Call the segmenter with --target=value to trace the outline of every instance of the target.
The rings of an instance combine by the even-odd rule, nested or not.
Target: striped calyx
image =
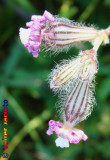
[[[42,29],[41,33],[42,37],[42,41],[44,42],[47,47],[50,47],[50,49],[57,49],[57,50],[61,48],[65,48],[67,46],[73,45],[74,43],[84,41],[92,41],[96,39],[99,35],[99,32],[95,29],[93,27],[79,26],[79,24],[73,22],[73,23],[69,20],[64,19],[60,18],[55,18],[55,21],[53,22],[47,21]]]
[[[76,83],[71,90],[67,97],[65,104],[64,115],[65,115],[64,118],[64,122],[66,125],[71,127],[71,128],[75,126],[76,124],[80,122],[84,119],[91,113],[91,109],[92,105],[90,105],[91,96],[90,89],[90,84],[89,80],[83,81],[77,80]]]

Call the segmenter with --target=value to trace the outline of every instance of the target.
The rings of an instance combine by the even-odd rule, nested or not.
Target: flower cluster
[[[53,15],[46,10],[43,15],[39,16],[35,15],[31,17],[31,21],[25,24],[29,29],[20,28],[20,37],[21,41],[28,50],[28,51],[32,53],[34,57],[38,57],[38,53],[40,52],[40,48],[46,48],[47,51],[51,51],[59,53],[63,48],[67,51],[70,47],[79,42],[87,41],[91,42],[93,46],[91,50],[80,51],[79,55],[75,58],[68,60],[64,60],[59,64],[56,65],[49,77],[50,87],[54,92],[58,93],[60,99],[59,104],[61,108],[61,118],[63,122],[51,120],[49,122],[49,129],[47,130],[47,134],[52,135],[54,131],[57,135],[57,139],[55,140],[56,146],[63,148],[65,147],[69,147],[69,143],[77,144],[82,140],[86,141],[88,138],[86,134],[82,131],[78,129],[74,128],[78,123],[84,120],[91,114],[94,104],[95,100],[94,95],[94,83],[95,75],[98,70],[98,66],[97,53],[98,49],[102,43],[105,44],[109,43],[108,37],[110,34],[110,27],[104,30],[98,30],[93,27],[88,27],[69,20],[65,18],[58,17]]]

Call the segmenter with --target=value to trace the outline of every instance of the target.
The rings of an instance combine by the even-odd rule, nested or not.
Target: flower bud
[[[96,54],[94,50],[85,50],[87,51],[80,52],[79,56],[77,58],[70,60],[66,61],[62,61],[61,64],[57,65],[50,75],[50,88],[54,90],[55,91],[59,89],[59,90],[63,88],[64,87],[65,89],[68,85],[71,80],[73,83],[74,79],[81,79],[79,80],[84,81],[88,79],[89,79],[91,82],[94,76],[96,72],[97,74],[97,69]]]

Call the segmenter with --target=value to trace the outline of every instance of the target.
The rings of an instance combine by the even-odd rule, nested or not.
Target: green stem
[[[81,15],[78,19],[78,21],[82,21],[80,20],[84,21],[88,19],[95,9],[99,1],[100,0],[93,0],[91,4],[89,5],[88,6]]]

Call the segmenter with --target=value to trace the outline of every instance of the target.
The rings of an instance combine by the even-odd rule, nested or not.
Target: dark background
[[[80,22],[86,22],[86,24],[94,24],[99,29],[106,29],[110,24],[110,0],[35,0],[1,0],[0,3],[0,119],[2,123],[3,115],[2,116],[3,107],[2,107],[4,98],[8,100],[9,125],[8,128],[8,141],[9,139],[8,149],[10,157],[9,160],[80,160],[110,160],[110,44],[101,47],[98,51],[99,71],[96,77],[96,97],[97,105],[95,105],[91,116],[85,121],[79,124],[78,127],[85,131],[89,138],[86,142],[81,141],[78,145],[71,144],[69,148],[65,149],[56,148],[54,141],[57,135],[47,136],[46,131],[48,128],[48,120],[52,119],[56,119],[56,113],[55,104],[57,100],[57,96],[55,96],[49,88],[47,80],[48,76],[55,64],[55,62],[58,62],[63,59],[69,58],[73,55],[78,55],[78,49],[74,48],[70,49],[68,53],[63,52],[56,56],[48,56],[49,53],[40,52],[38,59],[32,57],[27,51],[21,43],[19,39],[19,27],[25,27],[25,22],[30,21],[31,15],[36,14],[40,14],[42,15],[45,9],[49,11],[54,15],[60,14],[58,15]],[[0,136],[0,151],[2,154],[2,147],[3,141],[1,140],[3,135],[3,127],[1,123]],[[81,47],[89,48],[88,43]]]

